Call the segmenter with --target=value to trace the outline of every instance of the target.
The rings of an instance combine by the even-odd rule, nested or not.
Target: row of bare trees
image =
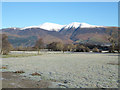
[[[77,45],[73,44],[64,44],[60,42],[53,42],[47,45],[47,49],[55,51],[64,51],[62,52],[67,51],[73,51],[76,52],[74,51],[81,52],[89,52],[91,50],[89,48],[82,45],[76,44]]]
[[[90,52],[90,49],[86,46],[79,44],[64,44],[61,42],[53,42],[49,44],[48,43],[45,47],[44,44],[44,43],[42,39],[38,39],[40,40],[36,41],[36,43],[34,47],[34,49],[38,50],[38,55],[40,50],[41,49],[48,49],[50,51],[61,51],[66,52],[64,51],[77,52]],[[93,52],[102,52],[97,48],[95,47],[91,50],[93,50]]]
[[[34,48],[33,46],[34,50],[38,50],[38,54],[39,53],[40,49],[48,49],[50,51],[64,51],[62,52],[66,51],[81,52],[90,52],[91,49],[93,52],[102,52],[102,48],[105,48],[103,47],[100,49],[99,49],[95,46],[93,44],[93,48],[92,49],[90,45],[73,44],[64,44],[61,42],[53,42],[49,44],[48,43],[45,47],[44,44],[44,43],[42,39],[38,39],[40,40],[37,40],[35,45]],[[113,36],[110,36],[108,39],[112,45],[108,47],[109,52],[113,52],[111,53],[115,52],[116,49],[119,53],[120,48],[119,48],[118,44],[115,43],[117,43]]]
[[[39,55],[41,49],[46,49],[50,51],[61,51],[66,52],[64,51],[77,52],[90,52],[90,50],[87,46],[79,44],[64,44],[61,42],[53,42],[46,45],[45,45],[43,40],[41,38],[37,40],[34,46],[35,47],[24,47],[20,46],[15,48],[14,50],[19,51],[31,51],[35,50],[36,51],[37,49]],[[100,52],[100,50],[96,48],[93,48],[93,52]]]

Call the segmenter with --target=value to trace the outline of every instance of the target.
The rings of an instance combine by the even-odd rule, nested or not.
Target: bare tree
[[[75,49],[76,49],[77,52],[90,52],[90,49],[87,47],[83,45],[77,44]]]
[[[76,45],[76,51],[81,52],[85,52],[85,46],[81,45],[77,44],[79,45]]]
[[[42,38],[41,38],[37,40],[35,46],[34,46],[37,50],[39,55],[40,49],[43,49],[44,47],[44,43]]]
[[[10,52],[9,51],[13,49],[13,46],[9,43],[8,38],[9,37],[4,34],[2,34],[2,47],[1,54],[6,55]]]
[[[75,51],[76,47],[76,45],[72,44],[65,44],[64,47],[64,49],[62,50],[67,51]]]
[[[118,38],[119,38],[118,33],[118,28],[114,27],[109,27],[108,29],[107,27],[106,33],[108,34],[107,38],[110,43],[112,44],[110,49],[109,52],[114,52],[115,50],[115,46],[116,46],[120,45],[117,43],[119,43]],[[119,49],[118,50],[119,52]]]
[[[48,43],[47,47],[49,50],[58,51],[62,51],[64,47],[63,43],[59,42],[53,42],[49,44]]]
[[[57,41],[56,46],[57,51],[63,51],[64,46],[63,43],[59,42],[58,43]]]

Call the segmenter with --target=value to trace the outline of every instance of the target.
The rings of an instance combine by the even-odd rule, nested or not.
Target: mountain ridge
[[[61,29],[66,28],[64,29],[75,28],[79,28],[77,27],[86,28],[90,28],[101,27],[105,27],[103,26],[92,25],[85,23],[75,22],[69,23],[71,24],[61,25],[59,24],[46,22],[46,23],[41,24],[37,26],[28,26],[23,28],[19,28],[21,30],[29,29],[34,28],[39,28],[44,29],[50,31],[58,31],[58,33]],[[19,29],[15,27],[12,27],[10,28],[17,29]]]
[[[8,39],[10,42],[11,43],[16,47],[17,46],[23,45],[24,46],[34,46],[35,43],[37,39],[42,38],[44,40],[45,44],[48,44],[52,42],[61,42],[66,44],[73,43],[83,43],[100,44],[108,44],[109,42],[106,37],[110,36],[105,32],[110,28],[110,30],[114,30],[114,31],[118,28],[116,27],[111,27],[101,26],[91,25],[84,23],[83,22],[81,26],[81,23],[76,22],[69,24],[65,26],[59,30],[51,30],[43,29],[39,27],[35,27],[25,28],[21,30],[21,28],[17,28],[13,27],[11,28],[7,28],[1,29],[3,33],[7,34],[8,35]],[[52,23],[53,26],[52,27],[55,25],[57,25]],[[58,26],[54,27],[56,28]],[[47,22],[46,24],[48,24]],[[81,27],[82,25],[82,29]]]

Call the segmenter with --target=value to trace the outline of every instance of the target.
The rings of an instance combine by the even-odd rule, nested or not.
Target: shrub
[[[90,52],[90,50],[87,46],[85,49],[86,52]]]
[[[90,49],[89,48],[82,45],[76,45],[76,51],[79,52],[90,52]]]
[[[64,46],[63,50],[66,51],[75,51],[76,47],[74,44],[64,44]]]
[[[6,66],[2,66],[2,69],[7,69],[7,67]]]
[[[95,47],[95,49],[94,47],[92,51],[95,52],[99,52],[100,50],[99,49]]]

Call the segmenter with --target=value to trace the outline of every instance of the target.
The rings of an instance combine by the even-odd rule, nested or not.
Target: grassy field
[[[102,53],[64,53],[60,52],[59,54],[54,52],[52,52],[47,54],[47,53],[40,55],[36,55],[24,57],[21,54],[20,56],[22,57],[13,57],[3,58],[2,62],[4,66],[8,67],[5,69],[3,69],[3,72],[10,71],[10,72],[21,71],[21,70],[25,72],[25,73],[20,74],[24,77],[28,77],[29,79],[38,81],[43,80],[52,82],[52,85],[49,87],[56,88],[98,88],[117,88],[118,82],[118,54]],[[36,76],[36,74],[38,75],[40,76]]]

